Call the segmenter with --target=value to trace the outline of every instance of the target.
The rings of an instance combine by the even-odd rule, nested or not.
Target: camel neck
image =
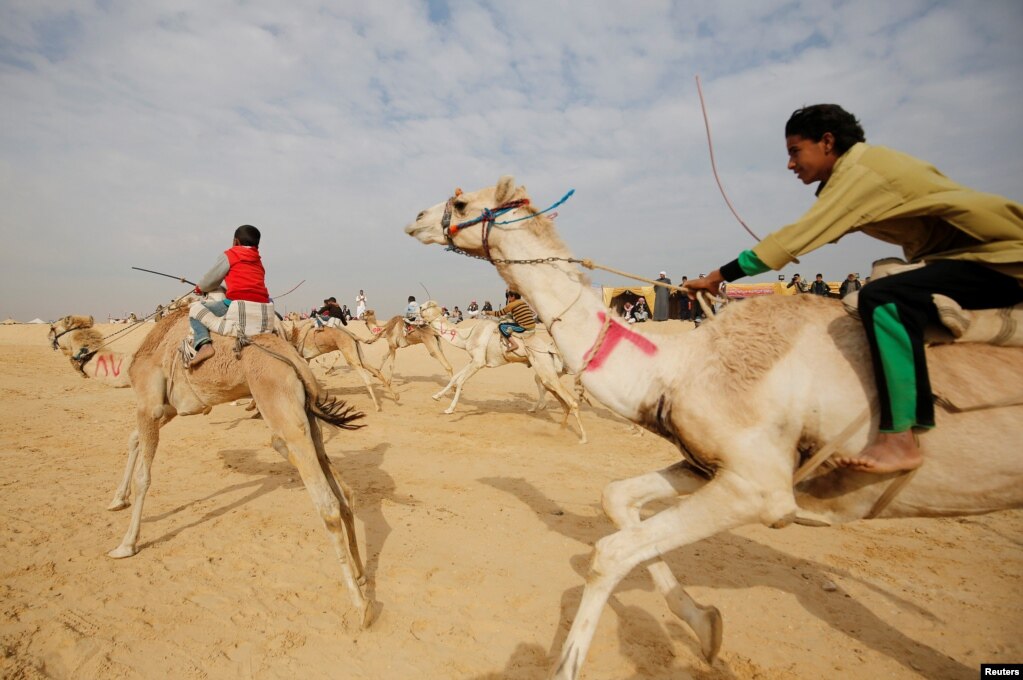
[[[567,365],[572,372],[582,372],[582,384],[602,402],[623,416],[634,420],[662,395],[671,376],[665,376],[661,368],[665,354],[677,355],[685,344],[679,336],[649,336],[613,317],[585,275],[573,264],[566,262],[537,264],[501,264],[498,269],[503,278],[529,301],[553,337]],[[540,243],[520,243],[533,236],[525,234],[507,234],[495,251],[495,258],[512,260],[554,256],[567,258],[571,255],[561,248],[559,252],[544,251]],[[668,365],[680,366],[680,357]]]

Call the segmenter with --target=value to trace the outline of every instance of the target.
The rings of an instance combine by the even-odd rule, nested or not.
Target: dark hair
[[[785,137],[797,135],[818,143],[825,133],[831,132],[835,140],[835,150],[838,155],[843,154],[857,142],[865,142],[865,133],[856,117],[835,104],[818,104],[798,109],[791,115],[785,126]]]
[[[258,247],[261,236],[259,230],[255,227],[251,225],[241,225],[235,231],[234,238],[238,240],[240,245],[247,246]]]
[[[413,296],[409,296],[408,301],[410,303],[414,301],[415,301],[415,297]]]
[[[330,296],[332,297],[328,298],[328,301],[337,303],[336,297]]]

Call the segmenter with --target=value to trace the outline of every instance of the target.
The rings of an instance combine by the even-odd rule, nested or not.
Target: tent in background
[[[35,324],[44,324],[48,323],[39,318],[37,318],[30,321],[26,323]]]
[[[644,297],[648,306],[652,311],[655,297],[654,286],[637,286],[633,287],[602,287],[603,303],[608,307],[615,311],[620,316],[624,314],[624,305],[628,302],[635,304],[639,297]]]

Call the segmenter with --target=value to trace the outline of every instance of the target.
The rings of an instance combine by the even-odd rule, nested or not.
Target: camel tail
[[[340,429],[353,430],[366,426],[362,423],[353,422],[363,418],[365,414],[348,405],[342,400],[322,395],[314,401],[311,393],[307,398],[307,410],[316,417]]]

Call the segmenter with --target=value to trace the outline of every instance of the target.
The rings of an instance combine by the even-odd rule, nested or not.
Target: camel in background
[[[95,379],[104,384],[114,387],[130,387],[129,369],[132,362],[132,355],[102,349],[104,337],[94,326],[93,316],[70,315],[62,318],[50,326],[48,338],[54,350],[59,350],[70,359],[70,363],[83,377]]]
[[[722,643],[722,624],[718,609],[697,604],[659,556],[671,550],[752,522],[778,528],[803,518],[808,509],[825,522],[846,522],[867,517],[898,474],[875,475],[827,466],[794,487],[794,471],[815,449],[835,448],[835,456],[857,456],[873,439],[878,428],[877,397],[863,328],[836,303],[816,296],[764,297],[729,306],[698,331],[672,336],[648,336],[613,319],[555,232],[554,223],[529,206],[526,190],[504,176],[496,186],[470,193],[460,193],[422,212],[404,231],[424,244],[452,245],[469,254],[491,259],[509,286],[523,294],[547,326],[570,369],[581,373],[584,387],[608,408],[676,444],[684,459],[668,468],[606,486],[602,500],[604,510],[620,531],[597,541],[577,614],[556,661],[555,678],[577,678],[607,601],[617,584],[637,566],[645,563],[671,611],[696,632],[704,655],[712,663]],[[1023,426],[1023,405],[959,412],[937,409],[938,426],[920,438],[926,462],[879,515],[883,517],[933,516],[981,513],[1023,505],[1023,459],[1018,452]],[[928,349],[929,364],[962,362],[977,374],[995,374],[1009,388],[1023,384],[1023,354],[1017,349],[973,345],[944,345]],[[648,502],[671,499],[675,504],[644,519],[640,511]],[[480,215],[504,214],[501,219],[515,224],[470,226]]]
[[[372,373],[382,384],[396,402],[399,398],[380,370],[365,362],[360,345],[360,340],[347,331],[329,326],[317,328],[314,319],[294,320],[290,318],[278,323],[278,330],[298,351],[301,356],[308,360],[331,352],[338,351],[364,382],[377,411],[382,410],[366,371]],[[327,373],[331,373],[337,368],[332,366]]]
[[[367,310],[362,318],[373,337],[368,340],[361,340],[366,344],[372,344],[382,338],[386,340],[388,347],[388,353],[381,362],[380,371],[384,373],[384,366],[389,365],[388,375],[393,379],[393,366],[397,349],[417,344],[422,344],[433,358],[437,360],[444,368],[449,378],[453,373],[453,369],[444,355],[439,338],[434,330],[428,326],[417,325],[408,323],[403,316],[394,316],[381,326],[376,319],[374,309]]]
[[[187,308],[171,312],[154,326],[131,359],[129,372],[137,403],[137,428],[129,438],[129,454],[124,476],[108,509],[119,510],[128,507],[133,471],[136,497],[128,529],[120,545],[108,553],[111,558],[123,558],[136,555],[145,497],[151,483],[151,470],[159,440],[160,429],[179,415],[208,414],[215,405],[251,396],[272,432],[272,447],[298,469],[341,562],[342,576],[364,627],[370,621],[370,605],[361,588],[366,579],[356,537],[350,490],[332,470],[324,448],[318,419],[345,430],[362,427],[354,422],[364,415],[325,395],[305,361],[287,341],[273,334],[251,336],[246,346],[236,346],[237,339],[213,334],[216,355],[192,370],[184,368],[179,349],[190,333]],[[66,322],[84,317],[64,317],[63,328],[69,328]]]
[[[421,316],[440,336],[455,346],[467,351],[470,357],[469,363],[453,376],[444,388],[431,397],[436,401],[454,387],[455,393],[451,403],[443,413],[450,414],[454,412],[464,383],[483,367],[497,367],[512,363],[524,363],[533,368],[538,395],[537,402],[528,410],[532,413],[545,407],[546,394],[549,390],[562,405],[564,412],[562,427],[566,426],[570,416],[574,416],[580,431],[579,444],[587,443],[587,437],[580,418],[578,400],[560,383],[559,376],[565,373],[565,366],[554,344],[548,339],[535,335],[522,339],[526,354],[517,354],[506,350],[502,345],[497,321],[490,319],[480,319],[470,328],[458,328],[446,320],[439,305],[431,300],[423,303],[420,309]]]

